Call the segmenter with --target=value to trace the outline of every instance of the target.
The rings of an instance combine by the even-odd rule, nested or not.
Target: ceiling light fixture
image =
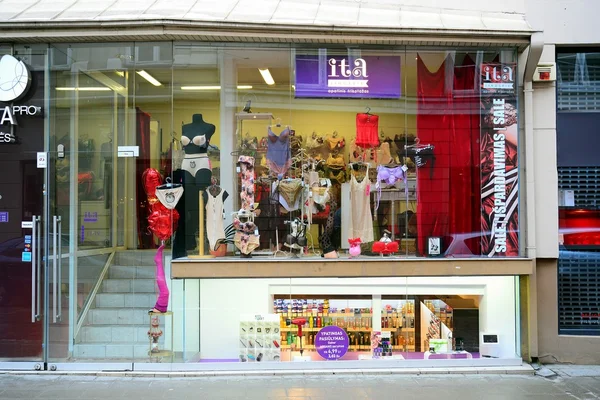
[[[56,87],[57,92],[58,91],[111,91],[111,89],[107,87],[77,87],[79,88],[73,87]]]
[[[139,75],[145,79],[150,83],[155,86],[161,86],[162,84],[151,75],[144,70],[139,70],[141,71],[136,71],[138,75]]]
[[[259,71],[262,76],[263,79],[267,85],[273,85],[276,83],[275,82],[268,68],[264,69],[260,69],[259,67]]]
[[[220,90],[222,86],[211,85],[198,85],[194,86],[183,86],[182,85],[181,90],[199,91]],[[239,85],[238,84],[237,89],[241,90],[254,88],[250,85]]]

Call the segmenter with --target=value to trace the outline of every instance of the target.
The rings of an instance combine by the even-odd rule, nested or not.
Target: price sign
[[[349,344],[349,340],[348,336],[344,330],[336,326],[329,326],[320,330],[315,337],[315,346],[317,351],[320,356],[327,360],[335,360],[344,356],[348,350]]]

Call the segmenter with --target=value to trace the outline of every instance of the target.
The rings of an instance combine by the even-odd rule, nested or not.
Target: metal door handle
[[[36,218],[35,214],[32,218],[32,234],[31,253],[32,257],[31,262],[31,321],[33,324],[36,320],[36,272],[36,248],[37,244],[36,227]]]
[[[57,237],[58,244],[57,248],[58,254],[58,259],[57,257],[58,265],[58,311],[56,316],[58,321],[61,321],[62,317],[62,248],[61,243],[62,243],[61,239],[62,235],[62,220],[60,216],[57,216],[57,220],[58,232],[57,231],[58,239]]]
[[[41,261],[40,256],[40,247],[38,246],[39,234],[39,226],[40,216],[32,215],[32,232],[31,255],[31,298],[32,302],[31,309],[31,322],[34,323],[39,320],[40,314],[40,265]]]
[[[57,216],[53,216],[53,230],[52,232],[53,250],[52,264],[53,268],[53,299],[52,304],[53,302],[52,322],[55,323],[57,322],[57,234]]]

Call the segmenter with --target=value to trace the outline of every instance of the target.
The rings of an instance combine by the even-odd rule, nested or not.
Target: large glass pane
[[[43,272],[46,265],[42,258],[48,244],[43,233],[47,223],[43,213],[46,209],[44,191],[45,171],[36,166],[37,153],[45,150],[45,132],[44,121],[41,116],[45,106],[45,64],[46,46],[0,46],[0,56],[3,70],[2,77],[2,96],[1,109],[3,117],[0,127],[0,167],[3,172],[0,180],[0,300],[0,361],[42,361],[44,349],[43,336],[45,319],[43,289],[46,282]]]
[[[50,331],[50,340],[61,344],[52,348],[50,359],[54,362],[69,359],[80,361],[131,360],[132,352],[126,349],[128,336],[119,331],[118,316],[127,292],[116,278],[118,258],[114,256],[115,246],[124,244],[123,219],[127,203],[123,190],[117,190],[117,180],[127,167],[117,156],[118,145],[130,144],[125,137],[127,132],[129,76],[128,70],[133,47],[127,44],[95,45],[79,45],[52,45],[49,58],[50,78],[49,109],[50,152],[53,168],[51,172],[51,215],[56,217],[56,229],[61,230],[60,285],[52,287],[62,300],[62,311]],[[120,187],[125,187],[123,178]]]

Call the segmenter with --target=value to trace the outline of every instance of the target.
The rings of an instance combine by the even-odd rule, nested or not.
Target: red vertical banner
[[[518,184],[518,131],[516,79],[516,63],[484,63],[481,67],[481,130],[480,153],[481,181],[481,200],[482,254],[489,257],[498,256],[519,256],[519,220],[518,215],[519,207]]]

